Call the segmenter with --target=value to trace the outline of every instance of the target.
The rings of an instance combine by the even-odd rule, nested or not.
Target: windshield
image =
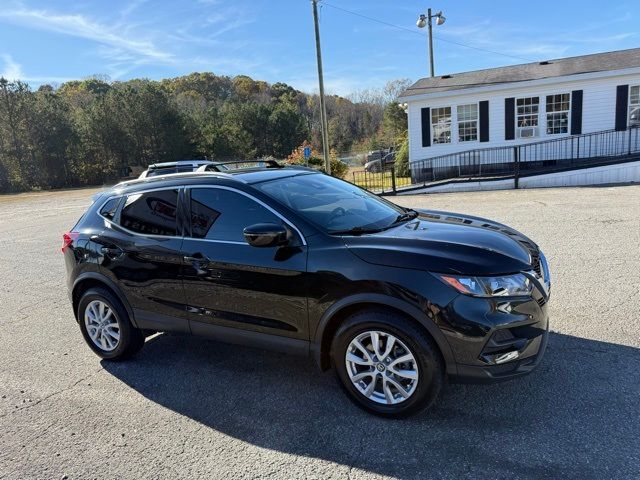
[[[297,212],[301,216],[330,233],[364,233],[387,228],[398,222],[400,216],[407,215],[406,210],[389,202],[354,185],[324,174],[306,174],[272,180],[255,185],[261,191]]]

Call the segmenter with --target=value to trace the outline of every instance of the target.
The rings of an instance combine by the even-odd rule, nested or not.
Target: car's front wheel
[[[125,308],[117,298],[108,290],[101,288],[91,288],[82,295],[78,304],[78,318],[81,330],[86,342],[93,351],[101,357],[110,360],[118,360],[126,358],[136,353],[143,347],[145,339],[143,332],[132,326]]]
[[[431,405],[438,396],[444,381],[444,371],[441,358],[433,341],[423,329],[410,320],[392,311],[378,310],[365,310],[351,315],[339,328],[334,337],[332,345],[332,361],[338,377],[342,385],[356,404],[375,414],[391,417],[400,417],[410,415]]]

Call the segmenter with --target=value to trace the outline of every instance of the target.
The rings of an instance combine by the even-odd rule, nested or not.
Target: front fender
[[[326,363],[322,358],[328,353],[324,336],[327,327],[336,316],[346,309],[358,305],[368,306],[375,305],[382,307],[389,307],[402,312],[412,318],[424,327],[435,341],[444,359],[447,375],[457,375],[457,370],[452,351],[444,335],[435,323],[428,317],[426,313],[417,307],[405,301],[384,294],[364,293],[346,297],[336,302],[326,310],[317,325],[311,346],[312,353],[317,363],[322,367]]]

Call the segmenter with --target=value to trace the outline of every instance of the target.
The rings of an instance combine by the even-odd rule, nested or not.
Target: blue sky
[[[303,91],[317,91],[317,84],[311,4],[309,0],[120,0],[87,1],[0,0],[0,75],[13,79],[18,77],[36,86],[42,83],[58,83],[97,74],[108,75],[113,81],[144,77],[156,79],[203,71],[229,75],[246,74],[269,82],[284,81]],[[435,27],[436,74],[441,74],[640,46],[640,2],[636,0],[607,3],[585,0],[520,2],[516,1],[440,0],[431,4],[434,9],[442,9],[447,19],[445,25]],[[361,89],[380,87],[388,80],[398,78],[418,79],[428,74],[426,34],[415,26],[416,16],[427,8],[426,2],[411,0],[322,0],[320,13],[326,85],[330,92],[345,95]],[[466,48],[455,44],[460,43],[498,53]],[[358,15],[363,15],[404,29],[378,23]]]

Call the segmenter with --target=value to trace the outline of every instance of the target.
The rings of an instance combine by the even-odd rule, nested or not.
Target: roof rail
[[[177,172],[175,173],[168,173],[155,176],[128,180],[117,183],[113,188],[119,187],[119,188],[140,183],[150,183],[168,178],[193,176],[194,172]],[[233,178],[233,176],[227,173],[218,171],[206,171],[201,169],[205,166],[197,168],[196,172],[206,173],[213,176],[221,178]],[[241,179],[236,179],[242,182],[245,182]]]

